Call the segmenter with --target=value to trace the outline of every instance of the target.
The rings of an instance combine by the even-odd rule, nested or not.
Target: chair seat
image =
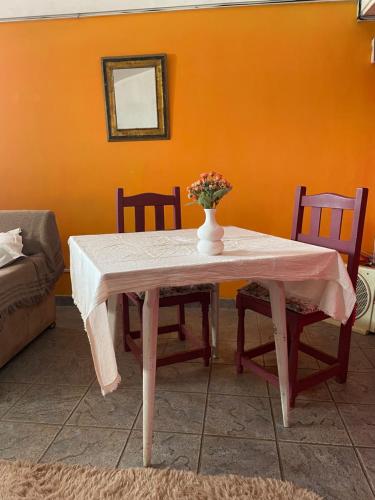
[[[159,297],[162,298],[177,296],[188,295],[193,293],[206,292],[211,292],[213,288],[213,284],[195,284],[191,285],[172,287],[164,287],[160,289],[160,293]],[[145,292],[138,292],[137,294],[140,299],[144,300],[145,296]]]
[[[291,311],[301,314],[310,314],[319,310],[317,306],[303,299],[291,296],[286,296],[286,308]],[[238,290],[239,293],[269,302],[270,302],[270,297],[268,289],[255,282],[251,282]]]

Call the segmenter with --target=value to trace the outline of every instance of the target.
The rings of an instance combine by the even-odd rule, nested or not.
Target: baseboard
[[[219,301],[220,307],[223,308],[235,308],[235,299],[221,298]]]
[[[74,302],[72,296],[66,295],[57,295],[55,296],[56,306],[58,306],[62,307],[67,306],[73,306],[74,304]]]
[[[56,306],[62,307],[66,307],[73,306],[74,302],[72,297],[68,295],[56,295],[55,298],[56,302]],[[235,306],[235,299],[221,298],[220,301],[220,307],[223,308],[234,308]],[[187,307],[197,307],[198,305],[197,303],[193,303],[186,306]]]

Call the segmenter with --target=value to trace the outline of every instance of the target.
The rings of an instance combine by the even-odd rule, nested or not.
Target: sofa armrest
[[[64,268],[64,264],[61,249],[60,239],[54,213],[47,210],[2,210],[0,213],[0,232],[3,232],[20,227],[22,231],[23,251],[24,255],[33,255],[39,253],[43,253],[46,258],[46,264],[51,273],[57,276],[61,274]]]

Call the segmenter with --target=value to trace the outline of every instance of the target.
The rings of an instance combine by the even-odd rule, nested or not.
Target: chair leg
[[[186,338],[185,334],[183,330],[182,326],[185,325],[185,309],[184,304],[179,304],[178,307],[178,317],[179,329],[178,334],[179,340],[184,341]]]
[[[299,346],[301,330],[294,328],[289,330],[289,374],[290,396],[290,406],[293,407],[295,406],[295,400],[297,395],[297,391],[298,375],[297,377],[298,363]]]
[[[290,355],[291,347],[291,337],[289,327],[287,324],[287,338],[288,352],[288,356]]]
[[[350,352],[351,336],[353,319],[351,315],[346,325],[341,325],[339,342],[338,359],[340,367],[340,372],[336,378],[337,382],[341,383],[345,383],[347,378],[348,367]]]
[[[244,353],[245,333],[245,309],[242,307],[238,307],[238,317],[237,340],[236,363],[236,369],[238,374],[243,373],[243,367],[241,359]]]
[[[201,306],[202,310],[202,329],[203,341],[205,350],[204,359],[204,366],[209,366],[210,359],[211,355],[210,341],[209,318],[209,304],[206,302],[202,302]]]
[[[126,294],[122,294],[122,303],[123,315],[122,313],[123,319],[123,343],[125,352],[129,352],[130,348],[127,343],[126,339],[126,335],[130,334],[130,326],[129,305],[129,300]]]

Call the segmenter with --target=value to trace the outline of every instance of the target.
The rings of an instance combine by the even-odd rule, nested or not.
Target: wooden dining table
[[[115,322],[117,297],[124,292],[146,292],[143,307],[142,341],[143,349],[143,462],[145,466],[151,465],[154,409],[159,290],[163,287],[234,281],[241,279],[254,280],[269,288],[279,377],[283,422],[285,427],[289,426],[290,415],[289,400],[287,332],[286,325],[285,298],[287,293],[310,302],[335,319],[346,323],[355,305],[356,295],[342,259],[336,251],[235,227],[225,227],[223,254],[216,256],[200,255],[197,250],[197,235],[195,229],[116,234],[73,236],[69,238],[73,298],[82,315],[90,343],[96,373],[103,395],[116,389],[121,380],[117,367],[115,349]],[[213,295],[213,311],[218,309],[218,294]],[[213,343],[218,344],[214,334]]]

